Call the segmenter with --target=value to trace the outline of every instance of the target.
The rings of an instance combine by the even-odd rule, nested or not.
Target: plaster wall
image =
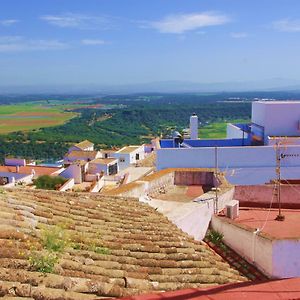
[[[75,183],[74,180],[74,178],[72,178],[68,180],[64,185],[59,188],[59,191],[63,191],[62,192],[72,189]]]
[[[264,207],[269,206],[273,195],[274,185],[255,185],[251,186],[245,185],[235,186],[234,200],[235,199],[240,201],[240,206],[259,206]],[[292,208],[300,208],[300,185],[281,185],[281,202],[283,207]],[[276,198],[273,198],[273,207],[276,207]]]
[[[275,168],[276,164],[276,152],[274,146],[253,146],[249,147],[245,146],[243,147],[220,147],[217,149],[218,161],[218,167],[224,170],[250,168],[269,168],[267,167]],[[215,147],[208,147],[206,148],[173,148],[157,149],[157,169],[160,170],[168,168],[215,168]],[[296,156],[290,156],[281,161],[282,168],[289,167],[300,167],[300,159]],[[286,146],[284,149],[284,154],[300,155],[300,146]]]
[[[101,178],[93,184],[89,192],[95,193],[99,192],[104,185],[104,181],[103,177]]]
[[[26,161],[25,159],[9,158],[5,158],[5,165],[8,166],[26,166]]]
[[[264,273],[271,277],[273,276],[273,264],[272,245],[272,241],[254,233],[240,227],[231,224],[219,217],[213,216],[212,218],[211,225],[213,229],[223,234],[225,243],[248,261],[253,264]]]
[[[65,178],[74,178],[75,184],[82,183],[82,178],[81,167],[75,164],[73,165],[71,165],[64,170],[64,171],[60,173],[60,177],[61,176]]]
[[[200,172],[180,171],[181,172],[175,171],[175,175],[174,184],[177,185],[209,185],[214,186],[214,173],[212,172]]]
[[[258,102],[252,102],[252,111],[251,115],[252,117],[251,119],[252,123],[256,124],[263,127],[265,126],[266,112],[266,107],[264,103]]]
[[[100,175],[102,171],[105,175],[108,175],[108,165],[105,164],[93,163],[90,162],[88,168],[88,172],[91,174],[97,174],[98,172]]]
[[[272,273],[273,277],[285,278],[294,277],[300,277],[300,255],[299,257],[300,249],[300,240],[278,240],[273,242],[274,243],[273,248],[273,253],[272,257],[273,261],[273,271]]]
[[[31,179],[30,180],[31,182],[32,176],[32,175],[23,174],[19,173],[4,172],[0,172],[0,177],[8,177],[9,184],[10,183],[14,182],[13,181],[13,177],[15,181],[15,182],[22,181],[26,182],[29,181],[27,178],[27,177]]]
[[[227,125],[226,134],[226,138],[231,139],[246,139],[248,138],[248,134],[244,132],[238,127],[233,124],[228,123]]]

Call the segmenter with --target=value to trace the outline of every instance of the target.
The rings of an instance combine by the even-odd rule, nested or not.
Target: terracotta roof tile
[[[89,147],[91,147],[95,145],[91,142],[87,140],[85,140],[81,142],[74,145],[75,146],[78,148],[82,149],[83,150]]]
[[[13,189],[0,194],[0,294],[7,297],[12,290],[20,297],[39,299],[95,299],[101,297],[121,297],[155,291],[182,289],[234,282],[245,281],[245,278],[233,269],[209,248],[205,243],[197,241],[180,230],[165,217],[147,205],[143,204],[132,198],[101,196],[82,193],[63,193],[48,191],[30,191]],[[61,229],[71,241],[59,255],[59,260],[51,274],[40,274],[30,265],[28,257],[32,256],[32,245],[39,251],[44,251],[42,241],[44,227],[52,231],[59,224],[64,224],[65,229]]]
[[[35,166],[21,166],[17,169],[19,170],[18,173],[24,174],[28,174],[28,175],[32,174],[32,170],[34,170],[36,176],[45,175],[50,175],[60,170],[62,168],[57,167],[53,167]],[[16,173],[16,169],[17,170],[15,166],[0,166],[0,172],[9,172]]]
[[[96,151],[86,151],[74,150],[72,151],[68,154],[65,156],[68,158],[81,158],[85,157],[83,158],[95,159],[97,155],[100,152]]]

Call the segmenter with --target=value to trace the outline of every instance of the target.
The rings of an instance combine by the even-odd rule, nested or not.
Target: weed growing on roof
[[[58,226],[52,226],[54,227],[44,228],[41,231],[41,236],[42,244],[44,248],[50,251],[59,252],[63,252],[70,242],[70,239],[66,231],[62,227]]]
[[[52,273],[59,259],[59,253],[62,253],[67,246],[69,245],[70,241],[69,237],[65,229],[60,226],[53,226],[51,227],[45,227],[41,229],[40,234],[41,244],[43,248],[41,251],[36,251],[37,248],[33,246],[29,249],[31,249],[28,259],[32,269],[44,273]]]
[[[4,189],[2,188],[0,188],[0,194],[5,194],[6,193]]]
[[[90,245],[88,250],[91,251],[96,252],[94,253],[106,255],[110,254],[110,250],[107,248],[94,245],[96,244],[91,244],[93,245]]]
[[[224,238],[223,234],[218,232],[219,231],[213,230],[209,230],[206,236],[208,240],[216,245],[221,245],[219,244],[223,243],[223,238]]]
[[[206,238],[211,242],[222,249],[222,250],[226,252],[228,250],[226,245],[225,245],[223,241],[224,235],[216,230],[210,229],[207,233]]]
[[[58,261],[58,257],[55,253],[48,251],[32,251],[28,259],[30,264],[33,269],[33,270],[44,273],[53,273],[54,269],[55,266]]]

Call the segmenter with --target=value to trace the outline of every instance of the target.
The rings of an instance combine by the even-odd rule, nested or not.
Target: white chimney
[[[198,139],[198,123],[199,123],[197,115],[194,113],[190,118],[190,139]]]

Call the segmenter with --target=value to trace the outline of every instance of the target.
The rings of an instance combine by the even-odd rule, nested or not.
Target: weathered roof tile
[[[234,270],[202,242],[198,242],[180,230],[154,209],[133,199],[127,198],[102,197],[97,195],[19,190],[9,190],[4,194],[0,194],[0,279],[0,295],[5,296],[24,297],[38,299],[95,299],[101,297],[120,297],[152,291],[171,290],[205,286],[246,280]],[[43,231],[50,223],[49,231],[56,225],[60,225],[70,242],[59,256],[59,260],[53,269],[54,274],[44,274],[34,271],[28,259],[32,252],[32,247],[39,252],[43,247],[41,242]]]

